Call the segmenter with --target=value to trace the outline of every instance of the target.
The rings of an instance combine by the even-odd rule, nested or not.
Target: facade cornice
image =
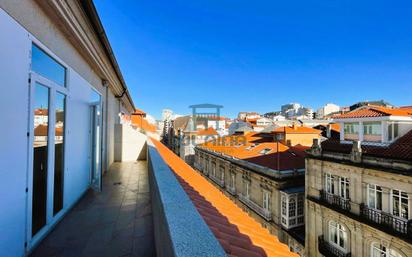
[[[123,85],[122,79],[119,75],[110,58],[113,58],[107,55],[105,48],[99,39],[98,32],[94,30],[92,25],[81,5],[78,1],[44,1],[38,0],[37,3],[49,12],[48,13],[52,12],[59,20],[58,22],[64,27],[64,31],[77,49],[81,54],[104,80],[107,80],[109,87],[115,95],[122,95],[127,85]],[[129,94],[123,98],[127,111],[134,112],[134,106]]]

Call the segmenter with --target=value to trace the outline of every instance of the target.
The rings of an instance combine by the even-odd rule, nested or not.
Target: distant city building
[[[257,119],[261,117],[261,115],[259,113],[255,112],[239,112],[238,117],[239,120],[253,119]]]
[[[163,109],[162,112],[162,121],[169,120],[171,120],[172,119],[173,111],[169,109]]]
[[[352,111],[360,107],[365,106],[378,106],[387,108],[391,108],[395,107],[391,104],[383,100],[379,100],[375,101],[365,101],[359,102],[350,106],[350,111]]]
[[[341,108],[337,105],[330,103],[328,103],[317,110],[316,114],[316,118],[319,119],[323,119],[324,117],[333,113],[339,113],[340,109]]]
[[[313,109],[307,107],[303,107],[301,104],[297,103],[289,103],[291,104],[282,105],[281,108],[281,114],[287,118],[287,119],[291,119],[295,120],[300,119],[312,119],[313,117]]]

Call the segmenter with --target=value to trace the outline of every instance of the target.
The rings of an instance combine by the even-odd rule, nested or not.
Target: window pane
[[[42,50],[37,46],[33,44],[32,47],[32,65],[31,69],[35,72],[41,75],[62,86],[65,86],[66,71],[65,67],[64,67],[51,57]]]
[[[60,93],[56,93],[55,104],[55,114],[56,118],[55,131],[55,160],[54,183],[54,215],[58,213],[63,207],[63,194],[64,172],[64,136],[65,114],[65,95]]]
[[[375,208],[379,210],[382,210],[382,193],[381,191],[377,191],[376,196],[376,206]],[[378,188],[380,188],[379,186]]]
[[[32,207],[32,235],[35,235],[46,223],[47,195],[47,177],[48,169],[47,171],[48,157],[48,144],[49,102],[49,89],[41,84],[36,83],[34,91],[34,126],[33,159],[33,184]]]

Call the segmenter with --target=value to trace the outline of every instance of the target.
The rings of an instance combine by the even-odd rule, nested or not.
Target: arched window
[[[348,244],[348,233],[345,227],[338,223],[334,221],[330,221],[329,224],[329,242],[346,252],[346,250],[348,247],[347,242]]]
[[[381,244],[375,242],[375,243],[372,244],[371,253],[371,257],[402,257],[402,255],[395,250],[384,246]]]

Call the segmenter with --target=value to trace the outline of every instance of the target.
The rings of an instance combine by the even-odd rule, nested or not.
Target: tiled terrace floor
[[[115,163],[103,179],[103,192],[97,193],[90,190],[56,227],[30,256],[35,257],[140,257],[155,256],[153,230],[152,212],[149,191],[148,174],[146,161]]]

